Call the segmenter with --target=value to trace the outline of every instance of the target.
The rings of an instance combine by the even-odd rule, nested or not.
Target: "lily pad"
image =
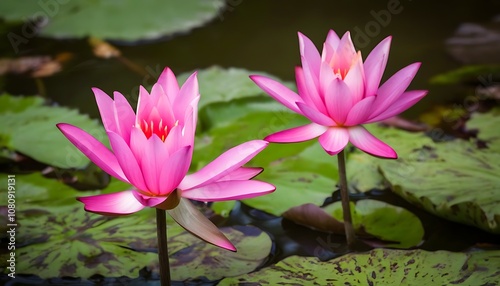
[[[87,278],[95,274],[111,277],[122,276],[137,277],[140,269],[151,265],[157,260],[156,245],[156,227],[154,209],[147,209],[133,215],[124,217],[108,217],[89,213],[85,211],[82,204],[76,200],[76,196],[95,195],[101,191],[79,192],[56,180],[45,178],[38,173],[27,175],[16,175],[16,220],[18,226],[16,238],[17,272],[27,274],[36,274],[43,278],[69,276]],[[108,187],[101,192],[106,193],[126,190],[131,186],[117,180],[112,180]],[[168,222],[169,235],[176,235],[184,230],[169,217]],[[6,204],[3,197],[0,204]],[[5,181],[1,186],[7,186]]]
[[[81,203],[76,200],[77,197],[95,195],[102,193],[112,193],[131,189],[130,185],[115,178],[111,178],[110,182],[105,188],[100,190],[78,191],[56,179],[50,179],[43,176],[39,173],[33,173],[24,175],[21,174],[15,175],[15,192],[17,208],[23,210],[30,208],[37,207],[66,206],[76,204],[84,207]],[[7,175],[0,177],[0,191],[7,193],[8,179]],[[7,205],[7,195],[0,197],[0,205]]]
[[[290,208],[301,205],[305,203],[312,203],[316,205],[322,205],[326,198],[332,195],[335,188],[335,180],[310,172],[280,171],[275,171],[270,168],[257,177],[260,180],[268,182],[276,186],[276,191],[267,195],[245,200],[242,202],[250,206],[264,211],[274,215],[279,216]]]
[[[291,256],[281,261],[276,264],[256,272],[222,280],[220,285],[280,285],[284,284],[291,285],[497,285],[500,281],[500,251],[483,251],[463,253],[457,253],[445,251],[432,252],[420,250],[405,251],[401,250],[376,249],[367,253],[349,254],[327,262],[321,262],[318,258]]]
[[[186,232],[180,234],[169,239],[170,265],[173,280],[182,281],[199,277],[206,277],[209,281],[218,280],[225,277],[235,276],[248,273],[254,270],[265,262],[271,250],[272,242],[269,236],[264,232],[256,227],[250,226],[235,226],[221,228],[221,230],[236,247],[238,252],[231,252],[206,243]]]
[[[252,74],[260,74],[265,75],[271,78],[277,79],[276,77],[262,72],[249,71],[241,68],[224,68],[217,66],[213,66],[205,69],[199,70],[197,75],[201,96],[199,106],[199,110],[212,103],[219,102],[230,103],[230,100],[257,97],[263,99],[273,107],[283,107],[273,100],[254,83],[248,76]],[[184,82],[192,73],[191,71],[178,76],[178,82]],[[212,114],[216,117],[222,119],[226,116],[233,116],[232,112],[226,112],[223,114]],[[292,89],[293,85],[291,82],[284,83]],[[217,111],[224,111],[228,106],[223,107]],[[238,108],[235,104],[228,108]]]
[[[455,140],[422,147],[414,150],[396,161],[384,161],[380,166],[384,176],[392,186],[393,191],[410,202],[424,208],[428,211],[442,217],[455,221],[476,226],[490,232],[500,233],[500,176],[500,154],[484,149],[477,149],[475,145],[461,140]]]
[[[291,144],[271,144],[251,161],[249,165],[262,167],[266,170],[256,178],[275,185],[277,189],[274,193],[248,200],[244,200],[245,204],[278,216],[290,208],[306,203],[323,204],[324,200],[331,195],[335,188],[335,180],[337,176],[336,159],[329,156],[324,152],[316,141],[312,140],[306,142]],[[284,117],[279,117],[276,113],[259,111],[250,113],[226,125],[213,128],[199,135],[193,160],[197,166],[203,166],[224,151],[235,145],[251,139],[260,138],[280,130],[307,123],[307,120],[294,114],[289,113]],[[229,212],[227,203],[220,211]],[[219,204],[215,202],[214,207],[218,209]]]
[[[94,195],[98,192],[89,192],[85,193],[79,192],[72,188],[56,180],[43,177],[40,173],[32,173],[34,174],[22,175],[15,175],[15,192],[17,209],[24,210],[30,207],[36,206],[41,207],[52,206],[71,205],[76,203],[80,204],[83,208],[82,204],[77,202],[76,197],[88,194],[89,195]],[[7,193],[7,176],[0,176],[0,191],[3,193]],[[7,196],[0,196],[0,205],[7,205]]]
[[[269,168],[279,169],[281,171],[288,171],[309,172],[329,178],[336,179],[338,178],[338,172],[337,165],[338,167],[337,156],[329,156],[315,139],[301,144],[307,144],[308,146],[298,153],[281,159],[276,162],[271,162]],[[284,146],[281,144],[272,144],[272,146]]]
[[[158,258],[156,247],[156,228],[155,217],[152,209],[144,210],[141,215],[133,215],[125,217],[108,217],[89,213],[79,204],[72,206],[22,210],[19,215],[19,220],[22,224],[16,237],[16,243],[21,246],[16,248],[17,272],[25,274],[36,274],[42,278],[59,277],[65,276],[87,278],[97,274],[109,277],[127,276],[132,277],[138,277],[139,270],[156,262]],[[168,234],[175,235],[184,230],[170,219],[168,226]]]
[[[386,187],[384,178],[379,171],[379,165],[384,162],[394,161],[393,160],[376,158],[356,149],[353,153],[351,153],[346,161],[348,181],[351,192],[365,192],[375,188],[382,189]],[[388,144],[397,152],[399,157],[405,157],[410,156],[412,150],[420,148],[423,146],[431,146],[435,143],[431,139],[420,132],[409,132],[393,128],[383,127],[377,124],[370,124],[365,126],[373,134],[378,138]]]
[[[418,217],[406,209],[383,202],[375,200],[365,199],[367,200],[360,200],[355,203],[351,202],[351,209],[354,229],[359,233],[364,232],[386,242],[380,244],[387,247],[400,248],[407,248],[414,247],[420,244],[424,235],[424,229],[421,222]],[[333,215],[334,218],[340,221],[343,221],[341,202],[336,202],[324,208],[325,211]]]
[[[192,167],[199,168],[205,165],[227,150],[237,145],[250,140],[263,138],[268,135],[279,130],[300,124],[305,121],[299,116],[291,114],[283,120],[279,120],[279,115],[273,112],[262,112],[250,113],[224,126],[217,127],[210,129],[204,133],[199,134],[196,141]],[[307,147],[312,141],[299,144],[271,144],[252,161],[255,166],[265,167],[274,161],[279,160],[298,153]],[[270,122],[277,122],[271,125]]]
[[[9,22],[20,22],[29,19],[33,21],[44,22],[40,32],[44,36],[60,38],[78,38],[90,36],[108,39],[126,41],[134,41],[144,39],[154,39],[159,37],[188,31],[196,27],[200,26],[216,17],[224,4],[224,0],[171,0],[167,1],[155,0],[136,1],[132,0],[116,1],[112,0],[90,1],[79,0],[67,1],[38,1],[32,0],[21,3],[14,0],[0,1],[0,16]],[[24,29],[32,32],[34,24],[24,24],[30,28]],[[33,36],[33,32],[25,35],[16,35],[20,37]]]
[[[80,151],[69,142],[55,126],[57,123],[64,122],[75,125],[89,132],[102,142],[107,142],[107,137],[102,126],[99,125],[97,121],[68,108],[44,105],[43,100],[30,97],[20,97],[4,94],[0,96],[0,121],[3,123],[0,126],[0,148],[6,148],[20,152],[40,162],[53,166],[64,168],[81,168],[87,165],[89,161]]]

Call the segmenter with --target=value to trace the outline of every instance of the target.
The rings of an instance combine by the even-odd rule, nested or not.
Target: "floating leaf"
[[[281,171],[270,168],[257,177],[257,179],[268,182],[276,186],[276,191],[267,195],[245,200],[242,202],[250,206],[277,216],[279,216],[289,209],[307,203],[312,203],[318,205],[322,205],[325,199],[331,195],[335,188],[335,180],[310,172]]]
[[[239,68],[224,68],[217,66],[214,66],[198,71],[198,78],[200,91],[202,95],[199,104],[199,109],[216,102],[230,102],[231,100],[261,96],[265,96],[269,103],[274,101],[262,91],[248,76],[252,74],[258,74],[267,76],[271,78],[277,79],[277,78],[266,73],[250,71]],[[184,82],[193,72],[189,72],[178,76],[178,82]],[[294,84],[288,83],[284,83],[292,89],[293,85]],[[226,112],[225,116],[231,116],[230,112]],[[272,104],[278,108],[279,104]]]
[[[309,172],[329,178],[336,179],[338,178],[337,161],[337,156],[329,156],[315,139],[301,144],[307,144],[307,147],[297,153],[282,159],[276,162],[271,162],[270,168],[277,169],[281,171],[288,171]],[[288,145],[278,144],[272,144],[272,146],[283,148]]]
[[[271,144],[251,161],[250,165],[264,167],[265,171],[256,178],[275,185],[278,189],[273,193],[265,196],[243,201],[248,205],[275,215],[280,215],[289,208],[307,203],[322,204],[326,198],[330,196],[335,189],[335,179],[337,175],[336,166],[336,159],[328,156],[317,142],[312,140],[307,142],[292,144]],[[201,167],[226,150],[238,144],[251,139],[260,138],[280,130],[307,123],[306,119],[290,113],[282,113],[287,117],[281,117],[273,112],[252,112],[226,125],[209,129],[206,133],[199,135],[194,156],[195,168]]]
[[[379,164],[393,160],[387,159],[382,159],[371,156],[359,150],[357,150],[349,155],[347,162],[347,173],[349,185],[352,191],[366,192],[374,188],[382,189],[386,187],[384,180],[378,169]],[[422,133],[413,133],[393,128],[383,127],[377,124],[365,125],[369,131],[373,133],[376,137],[390,145],[396,151],[400,157],[408,155],[412,150],[420,148],[427,145],[432,146],[433,141]]]
[[[159,37],[188,31],[205,23],[216,17],[225,2],[221,0],[146,0],[142,1],[126,0],[118,2],[110,0],[92,1],[77,0],[69,1],[26,1],[22,3],[14,0],[5,0],[0,2],[0,17],[11,22],[19,22],[28,19],[39,23],[45,20],[44,26],[39,28],[42,36],[61,38],[74,37],[80,38],[90,36],[99,38],[126,41],[134,41],[144,39],[154,39]],[[36,24],[26,24],[31,30],[35,29]]]
[[[380,164],[384,176],[392,186],[393,191],[410,202],[420,206],[432,213],[451,220],[475,226],[494,233],[500,233],[500,176],[500,154],[484,149],[479,150],[471,143],[459,140],[455,140],[421,147],[406,154],[396,161],[385,161]]]
[[[221,230],[236,247],[238,252],[228,251],[204,242],[186,232],[180,234],[169,239],[170,265],[173,280],[182,281],[199,277],[205,277],[209,280],[217,280],[225,277],[229,277],[248,273],[254,270],[261,265],[267,258],[271,250],[272,242],[269,236],[261,230],[252,226],[234,226],[221,228]]]
[[[302,257],[294,256],[286,258],[276,264],[256,272],[222,280],[220,285],[262,285],[266,283],[270,285],[418,285],[496,285],[500,283],[500,251],[483,251],[464,253],[457,253],[445,251],[432,252],[420,250],[405,251],[401,250],[376,249],[367,253],[349,254],[327,262],[322,262],[313,257]]]
[[[199,117],[202,124],[200,132],[205,130],[232,124],[250,113],[259,112],[271,112],[275,114],[274,121],[269,123],[276,124],[283,124],[290,120],[293,114],[278,103],[272,99],[261,96],[255,96],[236,99],[234,99],[228,102],[215,102],[207,105],[199,111]]]
[[[304,120],[298,116],[289,113],[285,120],[279,122],[274,125],[268,123],[277,121],[279,115],[273,112],[254,112],[240,118],[227,125],[210,129],[206,132],[198,135],[195,145],[195,150],[192,167],[199,168],[205,165],[227,150],[237,145],[250,140],[263,138],[271,133],[279,130],[285,128],[300,124]],[[300,144],[271,144],[252,161],[254,165],[264,167],[274,161],[279,160],[298,153],[313,142],[307,142]]]
[[[108,217],[85,212],[83,204],[75,200],[77,196],[94,195],[99,191],[79,192],[56,180],[45,178],[38,173],[26,175],[16,175],[16,220],[19,224],[16,237],[17,273],[36,274],[43,278],[69,276],[87,278],[95,274],[113,277],[124,275],[137,278],[139,270],[157,261],[156,246],[156,227],[153,209],[147,209],[133,215],[124,217]],[[103,193],[122,191],[131,187],[127,184],[113,179]],[[169,218],[169,235],[176,235],[184,230]],[[7,186],[5,175],[1,180],[3,186]],[[0,204],[5,204],[4,200],[6,196],[0,200]]]
[[[416,246],[422,241],[424,234],[424,229],[418,217],[406,209],[383,202],[375,200],[365,199],[367,200],[360,200],[355,203],[351,203],[351,208],[353,225],[357,233],[366,233],[386,242],[381,244],[384,246],[396,248],[408,248]],[[343,221],[343,216],[341,202],[336,202],[324,208],[324,211],[332,214],[335,219],[339,221]]]
[[[39,98],[27,97],[16,97],[5,94],[0,96],[0,121],[3,123],[0,126],[0,147],[6,148],[20,152],[36,160],[49,165],[64,168],[81,168],[88,164],[89,160],[75,147],[67,140],[57,128],[55,124],[63,122],[75,125],[89,132],[102,142],[107,142],[107,137],[102,126],[99,125],[96,120],[92,120],[86,115],[79,114],[77,111],[62,107],[50,106],[43,105],[43,101]]]
[[[97,194],[97,192],[92,192],[82,193],[56,180],[43,177],[40,173],[32,173],[34,174],[22,175],[15,175],[15,192],[17,208],[24,211],[26,208],[35,206],[72,205],[76,203],[81,204],[77,202],[76,197],[88,194],[89,195]],[[0,176],[0,190],[2,193],[7,192],[7,176]],[[7,200],[7,196],[0,196],[0,205],[6,205]]]
[[[93,275],[97,274],[109,277],[116,277],[120,276],[137,277],[140,269],[153,264],[158,259],[156,247],[156,225],[152,209],[141,211],[141,215],[133,215],[125,217],[108,217],[85,212],[82,206],[80,204],[66,207],[54,207],[42,209],[27,209],[19,213],[19,220],[23,222],[15,239],[21,247],[16,248],[16,253],[18,261],[16,272],[26,274],[35,274],[43,278],[70,276],[75,277],[88,278]],[[182,232],[182,228],[170,220],[168,224],[168,231],[172,235]]]

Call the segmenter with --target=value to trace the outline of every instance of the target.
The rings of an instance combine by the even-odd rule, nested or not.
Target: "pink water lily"
[[[257,140],[246,142],[227,151],[200,170],[192,174],[187,174],[192,158],[197,117],[197,106],[200,98],[196,73],[192,74],[180,88],[172,71],[166,67],[150,93],[141,86],[136,114],[122,94],[114,92],[114,100],[97,88],[93,89],[105,129],[109,139],[111,150],[89,134],[78,127],[63,123],[57,125],[64,135],[93,162],[109,174],[135,187],[127,191],[77,198],[85,204],[86,211],[109,215],[127,215],[148,207],[168,210],[174,219],[189,231],[209,242],[228,249],[235,250],[233,246],[215,226],[192,206],[188,199],[207,202],[250,198],[272,192],[276,187],[267,183],[250,179],[260,173],[263,169],[241,167],[267,146],[267,141]]]
[[[326,152],[331,155],[338,154],[350,142],[358,148],[371,155],[388,158],[397,158],[396,152],[389,146],[371,134],[361,125],[380,121],[395,116],[412,106],[428,93],[424,90],[406,91],[419,68],[421,63],[414,63],[398,71],[383,84],[379,86],[388,59],[391,37],[387,37],[374,48],[363,63],[361,52],[356,52],[349,33],[345,33],[341,38],[331,29],[324,44],[321,56],[309,38],[299,32],[299,39],[302,67],[296,67],[296,79],[298,94],[292,91],[279,82],[263,76],[254,75],[250,78],[268,94],[288,108],[312,121],[310,124],[282,131],[269,135],[264,139],[273,142],[299,142],[319,137],[319,142]]]

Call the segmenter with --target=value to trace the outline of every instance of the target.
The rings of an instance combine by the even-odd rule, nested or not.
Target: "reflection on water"
[[[126,67],[123,63],[115,59],[107,60],[95,58],[85,40],[55,40],[35,38],[20,46],[19,54],[15,55],[6,40],[0,44],[0,50],[5,56],[20,56],[56,53],[66,51],[73,53],[74,57],[61,73],[43,80],[49,97],[63,105],[73,106],[97,118],[97,111],[90,88],[96,86],[109,93],[116,89],[127,95],[135,97],[138,84],[151,85],[164,66],[169,66],[177,73],[184,72],[213,65],[242,67],[253,71],[266,71],[287,80],[293,80],[294,66],[299,64],[297,30],[307,34],[318,46],[322,43],[329,29],[334,29],[339,33],[349,30],[357,47],[361,49],[364,56],[381,40],[389,35],[393,35],[393,44],[385,78],[401,68],[413,62],[422,61],[423,65],[412,85],[419,89],[429,88],[428,80],[431,76],[459,66],[446,52],[444,44],[446,38],[451,36],[460,23],[466,22],[487,23],[499,10],[500,4],[489,1],[465,2],[441,1],[437,4],[431,1],[392,0],[382,1],[300,1],[230,0],[228,6],[209,25],[195,30],[190,33],[161,41],[131,45],[118,44],[124,56],[144,69],[147,74],[140,75]],[[38,88],[31,78],[10,76],[7,80],[6,91],[16,94],[35,94]],[[415,107],[422,110],[431,103],[443,101],[443,90],[436,90]]]

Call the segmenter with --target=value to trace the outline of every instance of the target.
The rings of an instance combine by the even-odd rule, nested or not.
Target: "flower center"
[[[149,123],[145,120],[144,120],[140,123],[140,127],[143,132],[148,139],[154,134],[156,134],[163,142],[166,139],[169,131],[167,125],[163,126],[163,120],[160,120],[159,123],[155,124],[155,123],[152,119]]]
[[[346,76],[349,70],[347,69],[342,69],[338,68],[337,70],[334,70],[335,75],[339,77],[343,80]]]

